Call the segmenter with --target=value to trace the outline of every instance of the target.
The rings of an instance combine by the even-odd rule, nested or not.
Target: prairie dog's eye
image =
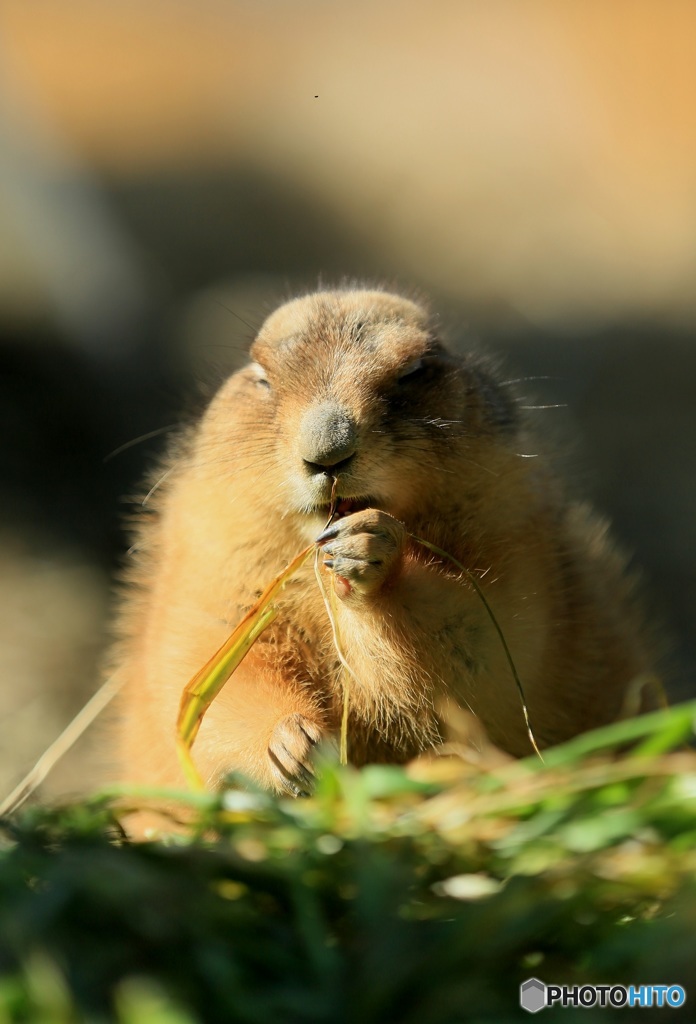
[[[412,376],[422,369],[424,365],[424,360],[420,357],[413,360],[404,367],[398,374],[398,380],[401,381]]]
[[[266,372],[262,366],[258,363],[252,363],[250,368],[254,376],[254,382],[263,388],[270,389],[270,383],[268,380]]]

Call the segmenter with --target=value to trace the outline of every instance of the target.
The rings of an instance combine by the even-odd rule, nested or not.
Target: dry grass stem
[[[357,682],[360,683],[355,673],[347,661],[343,651],[335,610],[336,592],[332,589],[328,591],[321,576],[319,565],[319,558],[320,550],[317,546],[314,565],[316,578],[324,603],[331,627],[334,646],[339,660],[345,672]],[[340,764],[348,764],[347,750],[348,744],[348,728],[349,698],[350,690],[347,679],[343,678],[343,708],[340,735]]]
[[[412,540],[455,565],[464,575],[475,591],[482,603],[498,635],[520,696],[522,710],[530,743],[535,753],[543,763],[544,759],[539,749],[531,725],[524,690],[503,632],[491,607],[475,575],[454,557],[439,547],[423,539],[410,534]]]
[[[65,755],[116,695],[121,687],[121,682],[112,675],[87,702],[56,739],[45,751],[30,771],[0,805],[0,817],[10,814],[23,804],[46,778],[60,759]]]

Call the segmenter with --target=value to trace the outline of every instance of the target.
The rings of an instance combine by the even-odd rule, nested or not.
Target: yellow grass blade
[[[222,646],[189,682],[183,692],[177,722],[177,745],[180,759],[188,781],[196,789],[203,788],[203,782],[191,758],[190,751],[206,711],[263,631],[267,628],[277,615],[277,609],[273,602],[287,582],[309,557],[316,545],[311,544],[296,556],[273,580]]]

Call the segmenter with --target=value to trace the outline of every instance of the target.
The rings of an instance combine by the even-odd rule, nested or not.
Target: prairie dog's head
[[[475,442],[515,433],[514,402],[477,361],[455,359],[438,341],[428,311],[408,299],[378,291],[324,291],[294,300],[280,307],[265,321],[249,352],[253,362],[233,376],[216,400],[214,420],[218,433],[224,432],[226,419],[239,447],[241,471],[254,475],[253,493],[263,492],[281,514],[306,517],[308,537],[326,517],[334,477],[338,477],[337,494],[341,514],[372,505],[402,518],[432,502],[436,508],[455,485],[453,474],[466,474]]]

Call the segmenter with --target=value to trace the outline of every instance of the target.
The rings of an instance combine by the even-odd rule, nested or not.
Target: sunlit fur
[[[365,593],[357,586],[336,602],[336,620],[346,657],[358,681],[350,679],[349,753],[353,761],[402,761],[439,743],[445,729],[436,712],[447,699],[478,714],[494,743],[516,756],[531,752],[520,699],[498,636],[479,598],[457,569],[408,539],[409,533],[439,545],[477,575],[505,636],[523,684],[535,737],[542,748],[621,715],[629,683],[650,668],[651,654],[623,567],[592,513],[567,501],[510,390],[480,358],[455,358],[440,345],[426,309],[386,292],[346,289],[309,295],[284,305],[265,322],[251,350],[251,364],[227,379],[195,430],[180,440],[156,478],[162,480],[141,520],[123,598],[114,668],[124,682],[115,746],[123,780],[180,785],[183,781],[175,750],[175,721],[183,687],[223,641],[273,576],[321,532],[326,520],[331,485],[326,473],[310,477],[297,441],[299,421],[314,402],[340,402],[357,426],[357,453],[339,477],[338,495],[389,513],[405,525],[384,542],[394,550]],[[283,788],[269,754],[277,725],[297,712],[328,736],[338,734],[342,704],[342,676],[322,598],[310,563],[287,585],[275,624],[259,641],[208,711],[192,753],[207,782],[215,784],[233,769],[270,788]],[[297,734],[297,761],[306,761],[305,734]]]

